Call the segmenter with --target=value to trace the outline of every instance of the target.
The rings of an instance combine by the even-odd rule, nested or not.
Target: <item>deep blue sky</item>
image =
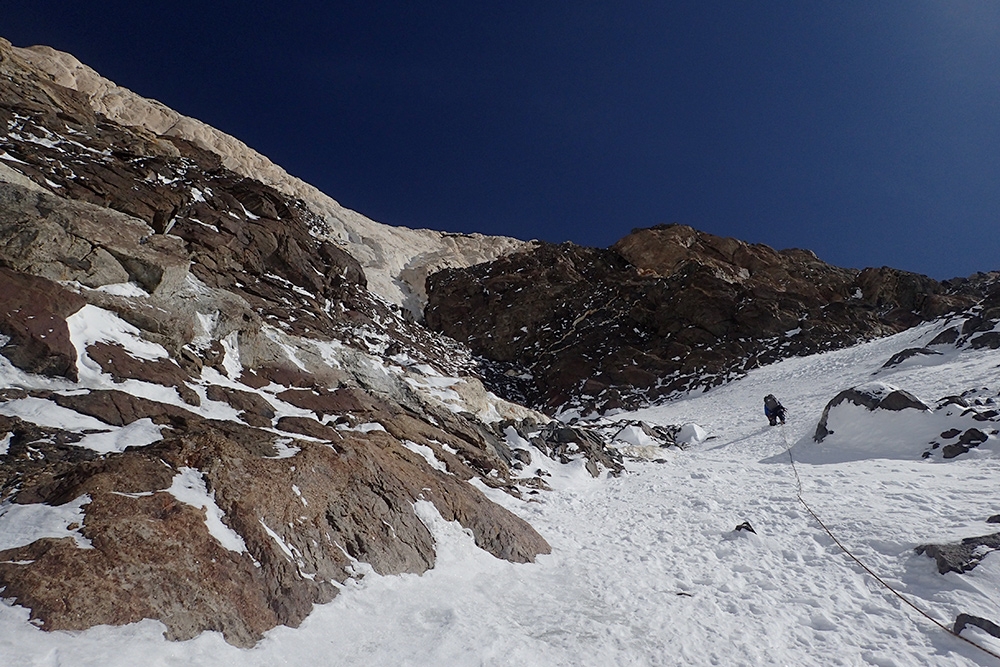
[[[115,82],[231,133],[344,204],[384,223],[607,246],[634,228],[672,221],[780,248],[803,247],[840,266],[890,265],[943,278],[1000,268],[1000,1],[748,1],[400,2],[136,2],[4,1],[0,34],[19,46],[43,43],[71,53]]]

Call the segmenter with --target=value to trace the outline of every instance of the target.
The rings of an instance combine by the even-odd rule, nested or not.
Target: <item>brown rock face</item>
[[[0,404],[28,400],[35,410],[67,410],[98,420],[92,428],[56,429],[0,415],[0,501],[27,504],[83,503],[79,540],[45,538],[0,553],[0,591],[5,599],[27,607],[45,629],[73,629],[159,618],[174,640],[215,629],[237,646],[250,646],[276,624],[298,625],[316,603],[329,601],[361,560],[383,574],[424,571],[435,563],[434,539],[414,508],[424,501],[471,531],[477,545],[498,557],[526,563],[550,547],[530,525],[489,500],[467,481],[476,476],[517,496],[504,439],[472,414],[455,414],[403,380],[408,363],[456,376],[474,365],[468,350],[420,326],[370,293],[360,264],[340,247],[321,240],[323,223],[302,202],[224,168],[218,156],[187,141],[118,125],[94,113],[81,95],[31,68],[0,38],[0,193],[0,353],[25,373],[24,388],[0,387]],[[79,361],[65,320],[88,304],[136,328],[123,338],[100,339],[105,330],[92,331]],[[428,447],[448,469],[443,473],[403,445],[406,440]],[[165,358],[128,349],[141,339],[163,346]],[[78,373],[80,360],[92,373]]]
[[[71,342],[66,319],[85,305],[85,299],[46,279],[18,273],[0,267],[0,331],[7,339],[0,348],[0,354],[8,358],[13,365],[27,372],[77,380],[76,351]]]
[[[95,548],[81,549],[70,539],[47,539],[0,553],[0,582],[6,596],[29,608],[45,629],[81,629],[102,623],[121,624],[154,617],[167,624],[169,638],[186,639],[204,630],[219,630],[229,642],[248,647],[275,624],[298,625],[316,603],[329,601],[349,575],[351,557],[369,563],[379,574],[422,572],[434,564],[434,540],[414,511],[415,501],[431,501],[445,519],[457,521],[471,530],[478,545],[498,557],[526,563],[550,548],[529,525],[487,499],[466,481],[474,473],[457,456],[448,458],[449,474],[435,470],[388,432],[336,431],[309,419],[297,418],[300,429],[325,442],[296,440],[292,457],[275,458],[272,433],[226,423],[208,421],[169,405],[161,413],[175,435],[159,443],[100,458],[86,458],[16,471],[16,460],[0,464],[0,471],[20,476],[15,502],[62,504],[88,494],[82,533]],[[245,552],[226,549],[207,526],[205,510],[181,502],[168,490],[176,475],[188,469],[203,477],[228,526],[247,544]],[[85,396],[58,396],[57,401],[115,423],[155,413],[156,403],[105,391],[87,401]],[[424,433],[407,433],[443,451],[440,443],[458,443],[460,438],[423,422]],[[381,418],[392,424],[397,418],[386,412]]]
[[[121,345],[98,342],[86,348],[88,356],[98,364],[104,372],[108,374],[118,383],[126,379],[137,379],[169,387],[174,387],[186,402],[197,405],[201,399],[185,383],[193,378],[176,363],[168,359],[147,360],[132,356]]]
[[[706,234],[684,226],[668,225],[635,231],[607,250],[550,245],[466,269],[441,271],[428,279],[427,325],[465,343],[496,366],[490,382],[503,395],[522,398],[543,409],[632,407],[679,392],[720,384],[750,368],[786,357],[836,348],[897,331],[972,303],[972,296],[954,295],[930,278],[886,268],[859,272],[830,266],[804,250],[778,250]]]
[[[185,418],[194,416],[184,409],[135,396],[121,391],[109,390],[105,391],[91,391],[87,393],[66,395],[52,394],[50,398],[58,405],[98,419],[112,426],[124,426],[144,418],[151,418],[158,422],[165,422],[171,418]]]

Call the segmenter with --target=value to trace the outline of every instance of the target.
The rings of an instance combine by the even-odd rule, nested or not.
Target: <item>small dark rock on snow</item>
[[[928,556],[935,559],[940,575],[949,572],[963,573],[974,569],[989,552],[1000,550],[1000,532],[988,535],[966,538],[956,543],[937,545],[931,544],[919,546],[915,548],[916,553]]]
[[[963,629],[970,625],[978,627],[995,637],[1000,638],[1000,626],[993,622],[987,619],[969,614],[962,613],[957,616],[953,630],[955,633],[960,635]]]

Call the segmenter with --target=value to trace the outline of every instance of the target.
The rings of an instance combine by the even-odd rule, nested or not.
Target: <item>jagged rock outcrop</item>
[[[548,549],[543,539],[508,512],[490,502],[457,475],[434,470],[387,432],[334,431],[335,441],[294,440],[298,451],[291,457],[276,456],[273,433],[173,413],[162,417],[167,430],[178,433],[153,445],[65,467],[57,475],[41,469],[21,476],[12,501],[61,505],[86,495],[86,516],[79,531],[94,547],[82,550],[70,538],[42,540],[0,553],[0,580],[5,596],[30,609],[46,629],[80,629],[103,623],[117,624],[157,617],[167,625],[169,638],[186,639],[206,629],[220,630],[229,642],[247,647],[274,624],[298,625],[315,604],[330,600],[350,572],[352,558],[365,561],[381,574],[424,571],[434,563],[434,539],[411,509],[418,500],[432,502],[445,519],[459,521],[471,530],[478,544],[498,557],[525,563]],[[170,487],[180,475],[203,479],[228,528],[246,545],[242,550],[221,542],[202,508],[186,504]],[[441,443],[455,438],[438,430]],[[465,467],[453,456],[449,468]]]
[[[175,640],[217,629],[232,643],[248,647],[276,624],[296,625],[366,563],[379,573],[421,572],[435,563],[435,541],[416,510],[424,504],[470,531],[477,545],[498,557],[524,563],[550,550],[542,535],[468,482],[474,478],[516,496],[532,486],[520,479],[497,421],[545,422],[545,416],[490,395],[473,372],[477,363],[465,347],[421,327],[402,309],[372,292],[371,272],[349,252],[362,245],[393,256],[376,267],[377,282],[452,260],[441,234],[399,232],[369,222],[378,233],[400,245],[390,252],[359,232],[346,245],[332,242],[341,232],[315,204],[289,194],[292,180],[262,182],[250,151],[153,103],[143,108],[136,98],[54,52],[18,50],[0,41],[0,398],[0,516],[25,508],[67,519],[59,535],[1,544],[0,590],[49,630],[160,619]],[[518,244],[455,240],[454,255],[469,258],[517,248]],[[41,56],[67,67],[63,75],[38,68]]]
[[[41,277],[23,274],[0,267],[0,336],[0,353],[18,368],[30,373],[67,378],[77,380],[76,351],[70,340],[66,317],[79,310],[86,302],[83,298]]]
[[[491,386],[545,409],[605,410],[630,407],[692,389],[715,386],[753,367],[793,355],[809,354],[892,333],[972,304],[974,296],[950,292],[933,279],[887,268],[857,271],[832,267],[805,250],[776,251],[765,246],[714,236],[678,224],[635,231],[605,251],[568,244],[548,245],[470,268],[445,270],[428,278],[427,324],[465,343],[496,365]]]
[[[984,297],[973,307],[961,314],[961,318],[956,318],[956,323],[943,331],[928,344],[932,346],[941,345],[959,348],[967,347],[973,349],[1000,349],[1000,274],[993,274],[980,274],[975,281],[956,282],[958,291],[967,292],[972,291],[977,288],[984,293]]]

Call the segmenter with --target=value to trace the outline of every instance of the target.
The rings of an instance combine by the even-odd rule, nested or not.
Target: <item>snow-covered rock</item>
[[[987,396],[985,409],[972,406],[965,398],[954,396],[941,399],[933,409],[911,393],[882,382],[870,382],[841,392],[827,404],[812,437],[801,440],[791,448],[793,458],[801,462],[819,464],[868,459],[948,460],[981,446],[983,451],[996,450],[1000,444],[997,438],[1000,413],[995,408],[997,397]],[[972,390],[966,395],[976,395],[978,391]]]
[[[704,428],[697,424],[693,423],[689,423],[682,426],[675,436],[676,443],[682,446],[691,446],[700,444],[706,440],[708,435]]]
[[[874,382],[842,391],[828,403],[818,424],[814,438],[817,442],[821,442],[834,431],[830,428],[831,412],[844,403],[862,407],[869,411],[881,410],[896,411],[911,409],[926,411],[929,407],[910,393],[880,382]],[[851,421],[847,419],[842,421]]]

